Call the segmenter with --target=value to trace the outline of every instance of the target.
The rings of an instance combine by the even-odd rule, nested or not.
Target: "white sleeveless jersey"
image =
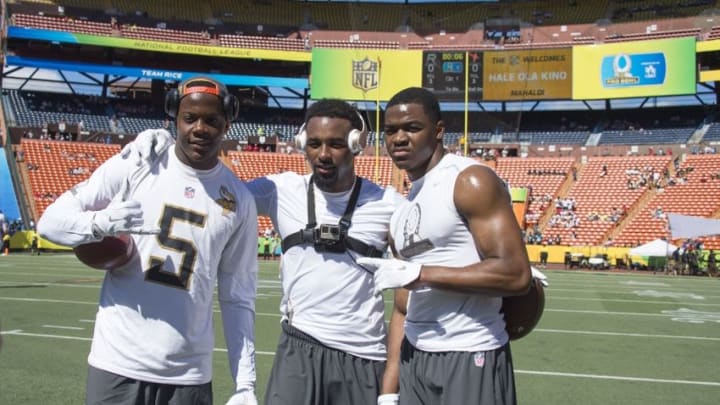
[[[49,237],[56,242],[71,245],[82,243],[89,233],[82,229],[89,221],[75,220],[107,205],[129,176],[129,197],[142,203],[145,225],[157,225],[162,229],[158,235],[132,235],[139,254],[125,266],[106,273],[101,292],[91,350],[88,361],[91,366],[138,380],[160,383],[185,385],[206,383],[212,379],[212,355],[214,346],[213,295],[217,284],[233,376],[238,382],[255,380],[254,349],[254,307],[257,271],[257,225],[255,204],[245,185],[221,163],[211,170],[196,170],[180,162],[171,149],[151,171],[144,166],[134,173],[134,164],[115,155],[94,172],[90,179],[67,192],[48,211],[41,221],[40,228],[51,229]],[[58,214],[65,211],[65,219]]]
[[[372,274],[355,263],[358,253],[349,250],[345,253],[316,252],[311,244],[293,246],[283,253],[281,268],[283,295],[280,308],[283,319],[327,346],[358,357],[376,360],[386,360],[386,329],[384,321],[384,304],[382,296],[373,293],[374,282]],[[307,187],[311,175],[302,176],[292,171],[257,179],[247,184],[255,197],[259,215],[269,215],[275,227],[283,239],[307,226]],[[406,200],[391,187],[384,190],[372,182],[358,178],[363,182],[348,235],[381,250],[386,250],[390,219],[395,209]],[[325,193],[314,186],[316,223],[337,225],[347,206],[352,190],[341,193]]]
[[[466,266],[481,260],[474,244],[472,236],[455,206],[453,197],[455,184],[458,174],[466,168],[477,163],[471,159],[447,153],[439,163],[420,179],[414,181],[408,198],[409,203],[401,207],[392,218],[391,231],[396,250],[402,259],[425,265],[439,265],[453,267]],[[410,343],[421,350],[431,352],[456,351],[486,351],[502,346],[508,339],[503,318],[499,311],[503,299],[480,294],[470,294],[434,288],[426,288],[410,292],[405,325],[405,333]]]

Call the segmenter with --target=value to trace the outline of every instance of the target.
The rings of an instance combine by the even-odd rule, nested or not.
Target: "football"
[[[510,296],[504,297],[501,311],[504,315],[506,326],[506,330],[511,340],[517,340],[529,334],[535,327],[539,321],[543,313],[545,301],[544,287],[539,279],[533,277],[530,288],[527,294],[518,296]]]
[[[135,253],[135,245],[132,237],[128,234],[120,234],[115,237],[108,236],[99,241],[76,246],[73,250],[77,258],[86,265],[93,268],[103,270],[112,270],[125,264],[132,259]]]

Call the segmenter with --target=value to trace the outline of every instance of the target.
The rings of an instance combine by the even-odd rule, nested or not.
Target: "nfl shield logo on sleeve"
[[[184,197],[190,199],[194,198],[195,191],[193,187],[189,186],[186,186],[184,190]]]
[[[485,362],[485,357],[483,352],[479,352],[481,353],[475,353],[474,358],[474,363],[476,367],[483,367]]]

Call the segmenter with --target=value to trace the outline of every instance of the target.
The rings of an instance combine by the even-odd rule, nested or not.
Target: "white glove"
[[[423,265],[415,263],[394,259],[382,259],[376,258],[362,257],[357,259],[357,263],[365,267],[375,268],[374,275],[375,288],[376,292],[380,292],[386,289],[391,289],[403,287],[413,282],[418,279],[422,266]]]
[[[140,166],[144,163],[152,165],[156,159],[164,153],[174,142],[172,135],[167,130],[161,129],[148,129],[138,134],[133,142],[128,143],[121,151],[120,156],[126,159],[130,159],[134,162],[136,166]]]
[[[140,202],[133,200],[126,201],[112,201],[105,209],[95,212],[92,218],[92,231],[94,236],[99,238],[116,235],[120,233],[149,234],[157,234],[161,230],[157,227],[143,227],[144,221]]]
[[[378,397],[377,401],[377,405],[395,405],[399,404],[399,394],[383,394]]]
[[[256,397],[252,388],[251,387],[247,387],[238,389],[230,398],[225,405],[258,405]]]
[[[532,277],[539,280],[543,286],[543,287],[547,287],[549,284],[547,280],[547,276],[543,273],[534,267],[531,266]]]

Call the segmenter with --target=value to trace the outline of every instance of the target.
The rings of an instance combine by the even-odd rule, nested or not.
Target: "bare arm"
[[[382,383],[381,394],[395,393],[399,393],[400,355],[401,346],[404,336],[404,324],[406,313],[408,293],[407,289],[400,288],[394,290],[394,304],[389,326],[387,345],[387,361]]]
[[[464,217],[482,261],[463,267],[431,266],[423,266],[419,278],[407,287],[412,289],[427,286],[463,292],[481,292],[487,294],[503,296],[510,295],[522,295],[528,291],[531,278],[530,264],[505,184],[491,169],[483,166],[471,166],[460,173],[456,181],[453,196],[457,211]]]

